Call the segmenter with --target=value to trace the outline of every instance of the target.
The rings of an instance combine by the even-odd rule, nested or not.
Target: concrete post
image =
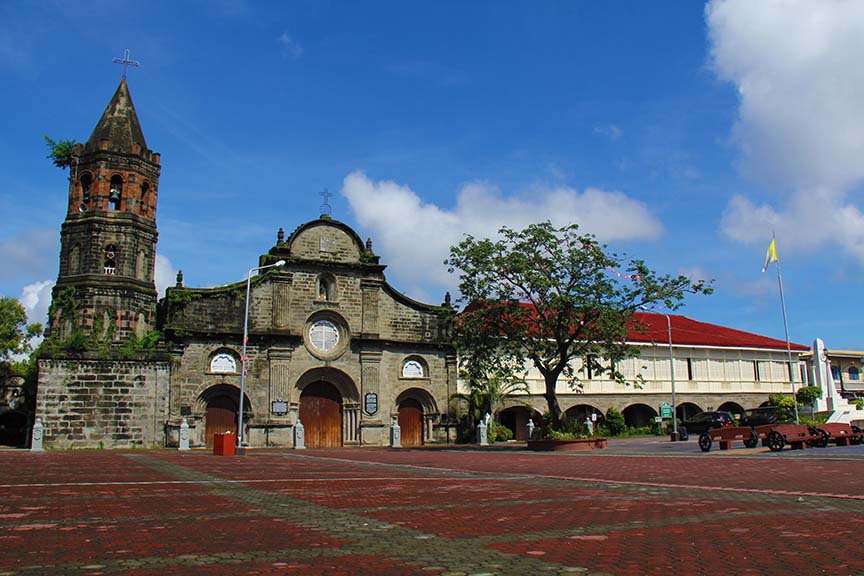
[[[294,437],[294,449],[305,449],[305,430],[302,422],[298,419],[295,424],[293,429]]]
[[[401,428],[398,423],[398,419],[394,418],[391,428],[390,446],[394,448],[401,447]]]
[[[178,450],[184,451],[190,449],[190,431],[188,423],[185,417],[184,417],[180,426],[179,435],[179,443]]]
[[[43,452],[43,439],[44,427],[41,418],[37,417],[32,430],[31,447],[30,451],[37,452]]]
[[[485,422],[482,419],[477,428],[477,443],[482,446],[488,445],[487,426]]]

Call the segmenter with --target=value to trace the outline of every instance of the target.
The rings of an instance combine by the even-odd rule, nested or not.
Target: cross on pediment
[[[129,49],[125,49],[123,58],[114,58],[111,60],[115,63],[123,65],[123,73],[122,78],[125,79],[126,78],[128,66],[132,66],[136,67],[140,66],[140,62],[132,60],[129,57],[130,53]]]
[[[325,188],[322,192],[318,193],[324,198],[324,201],[320,207],[320,211],[321,215],[325,215],[330,216],[332,212],[331,204],[330,206],[329,202],[329,198],[333,195]]]

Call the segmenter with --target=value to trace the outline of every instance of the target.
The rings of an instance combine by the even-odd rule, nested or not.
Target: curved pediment
[[[299,227],[286,242],[289,257],[293,259],[354,263],[361,262],[366,249],[359,236],[348,226],[340,222],[322,218],[305,224]]]

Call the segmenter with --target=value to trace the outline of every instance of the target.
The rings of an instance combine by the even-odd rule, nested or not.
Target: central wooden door
[[[423,442],[423,428],[422,407],[416,400],[408,399],[400,403],[398,411],[398,423],[401,430],[401,442],[403,446],[420,446]]]
[[[305,430],[305,436],[306,446],[310,448],[325,448],[340,447],[342,443],[342,399],[340,394],[334,386],[326,382],[321,381],[307,385],[301,395],[299,416]]]
[[[227,396],[215,396],[209,400],[207,406],[205,431],[207,448],[213,448],[213,436],[217,433],[222,433],[230,431],[236,434],[237,430],[236,422],[238,417],[237,406],[236,402],[231,398]]]

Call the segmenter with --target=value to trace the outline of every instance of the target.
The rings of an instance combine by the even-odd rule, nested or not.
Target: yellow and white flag
[[[773,238],[767,250],[766,259],[763,268],[762,272],[765,272],[771,262],[777,262],[778,259],[775,240]]]

